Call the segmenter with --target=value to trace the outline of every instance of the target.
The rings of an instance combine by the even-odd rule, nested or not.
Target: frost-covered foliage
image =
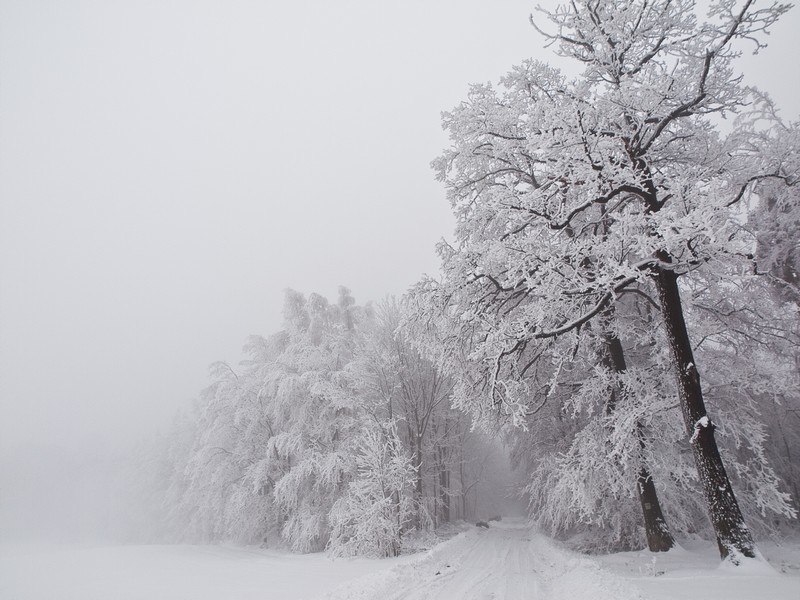
[[[589,360],[581,365],[579,353],[571,363],[572,375],[566,376],[561,397],[554,391],[546,406],[526,421],[530,434],[515,435],[516,455],[528,464],[531,476],[527,489],[532,515],[549,532],[562,536],[587,529],[593,534],[580,536],[582,547],[597,550],[642,546],[641,512],[636,502],[636,471],[642,456],[656,482],[660,499],[673,534],[710,533],[691,451],[681,423],[677,395],[669,370],[669,361],[659,329],[648,329],[627,315],[625,328],[617,330],[625,345],[630,365],[624,374],[615,374]],[[775,302],[763,288],[765,279],[749,274],[736,280],[736,293],[725,293],[720,283],[694,281],[687,314],[700,340],[695,354],[703,365],[708,402],[715,416],[721,447],[732,482],[754,529],[761,534],[773,531],[776,517],[791,518],[794,511],[786,492],[794,487],[789,459],[799,447],[778,432],[793,432],[790,413],[777,418],[775,412],[796,397],[798,380],[794,360],[797,338],[794,311]],[[611,415],[603,410],[611,384],[623,388]],[[571,386],[566,382],[578,380],[581,387]],[[777,428],[770,441],[766,433]]]
[[[176,514],[176,521],[188,519],[188,525],[178,534],[185,539],[207,541],[222,539],[250,543],[260,541],[275,530],[276,524],[271,506],[271,500],[253,467],[256,460],[255,452],[264,445],[269,437],[269,417],[259,410],[255,381],[236,373],[227,365],[219,363],[212,367],[212,375],[217,380],[201,394],[197,430],[185,469],[175,478],[171,505]],[[251,357],[256,351],[256,346],[250,346]],[[274,354],[279,348],[272,348]]]
[[[759,509],[786,514],[787,502],[766,462],[765,443],[754,406],[765,391],[754,392],[755,383],[723,398],[714,394],[713,370],[725,377],[725,352],[682,297],[698,286],[714,285],[722,295],[735,293],[743,275],[751,271],[756,237],[745,221],[758,186],[773,186],[790,195],[798,175],[796,136],[786,135],[766,96],[741,85],[734,69],[741,45],[762,43],[764,33],[788,7],[730,0],[712,2],[707,21],[699,22],[691,0],[658,1],[581,0],[563,5],[534,19],[561,55],[579,62],[584,72],[573,80],[543,62],[528,61],[512,69],[497,85],[473,85],[466,100],[443,117],[453,144],[434,164],[458,220],[454,245],[441,244],[443,278],[425,280],[414,291],[427,354],[444,358],[456,374],[455,402],[483,418],[501,414],[536,434],[547,427],[536,419],[545,415],[567,420],[558,449],[536,447],[537,474],[530,488],[538,505],[551,507],[550,522],[566,528],[577,520],[604,523],[620,517],[610,499],[634,497],[637,469],[647,468],[671,513],[696,486],[701,489],[723,556],[754,555],[755,551],[719,455],[714,431],[718,429],[722,444],[734,481],[745,482],[741,497]],[[599,369],[602,358],[586,349],[600,339],[622,338],[629,368]],[[708,379],[709,407],[731,406],[726,418],[707,415],[699,373]],[[684,502],[676,518],[687,527],[697,522],[694,502]],[[736,117],[726,135],[709,116]],[[686,474],[684,454],[693,457],[697,484]],[[641,306],[651,306],[661,318],[637,318]],[[780,327],[767,313],[755,327]],[[622,398],[608,400],[614,388]],[[707,345],[693,358],[694,346]],[[622,535],[622,523],[611,524]],[[764,376],[779,377],[771,368]]]
[[[714,315],[727,314],[738,315],[743,312],[759,315],[762,324],[758,331],[758,344],[752,353],[759,358],[758,369],[738,370],[724,382],[735,382],[738,389],[753,389],[752,382],[765,382],[758,389],[759,409],[767,425],[767,433],[772,442],[767,447],[770,460],[792,494],[795,509],[800,511],[800,472],[798,468],[800,453],[800,354],[797,341],[800,322],[800,183],[796,174],[800,171],[800,123],[776,126],[777,149],[793,167],[794,179],[764,180],[758,187],[758,202],[747,223],[756,233],[755,273],[759,279],[766,279],[776,301],[767,305],[753,300],[736,311],[713,311]],[[764,318],[774,314],[781,316],[783,324],[777,327]],[[741,355],[745,350],[734,346],[731,350]]]
[[[761,529],[770,528],[776,517],[790,518],[796,516],[797,506],[787,491],[797,492],[797,479],[790,460],[800,449],[800,441],[793,427],[791,409],[798,405],[800,374],[797,368],[800,344],[800,324],[795,306],[769,293],[770,279],[752,273],[703,281],[693,280],[689,317],[700,335],[696,355],[707,367],[703,373],[710,405],[714,407],[723,452],[737,490],[751,516],[750,522]],[[781,467],[777,473],[773,468],[773,464]],[[772,429],[772,440],[767,433]]]
[[[433,163],[457,218],[454,244],[441,243],[442,279],[424,279],[406,300],[359,308],[346,289],[334,305],[318,295],[287,294],[283,331],[267,338],[252,338],[240,369],[218,364],[194,416],[158,462],[173,534],[188,539],[259,542],[279,537],[297,552],[328,548],[335,554],[395,555],[407,531],[475,515],[479,487],[486,478],[485,446],[473,428],[506,435],[517,463],[527,469],[525,489],[533,517],[557,535],[584,531],[587,548],[634,548],[651,541],[652,525],[681,534],[715,532],[723,556],[756,555],[737,497],[754,528],[764,530],[796,513],[786,491],[800,488],[796,457],[800,455],[798,372],[798,185],[800,142],[797,125],[781,123],[766,95],[742,86],[734,68],[741,46],[756,44],[788,7],[743,0],[712,0],[706,22],[699,21],[692,0],[575,0],[534,19],[558,54],[577,61],[583,73],[573,80],[547,64],[529,60],[514,68],[496,85],[472,85],[466,100],[443,117],[453,144]]]
[[[321,549],[327,544],[329,531],[327,515],[352,474],[351,456],[355,435],[363,425],[357,399],[346,369],[356,350],[355,312],[348,295],[344,294],[338,305],[332,307],[320,296],[312,295],[307,302],[299,295],[289,295],[285,313],[288,341],[281,355],[264,379],[261,389],[276,429],[266,444],[266,456],[259,461],[259,470],[267,474],[276,460],[281,466],[283,474],[274,484],[273,496],[283,518],[282,535],[294,550],[303,552]],[[261,483],[268,486],[269,480],[264,478]]]
[[[782,297],[800,305],[800,242],[798,238],[800,226],[800,183],[795,176],[795,179],[777,180],[765,180],[758,186],[759,204],[751,216],[750,225],[757,231],[757,245],[756,260],[758,270],[771,279],[774,287]],[[778,150],[786,155],[785,160],[793,164],[792,173],[800,173],[800,122],[776,127],[777,134]]]
[[[374,327],[366,337],[366,345],[358,366],[361,378],[370,390],[368,395],[382,399],[382,408],[390,419],[396,419],[398,436],[410,455],[414,472],[415,528],[425,528],[430,521],[439,524],[458,518],[472,518],[477,507],[475,500],[484,479],[483,466],[486,453],[472,432],[470,419],[452,408],[453,381],[441,361],[425,359],[410,343],[414,333],[400,326],[410,307],[403,301],[390,299],[377,306]]]
[[[697,494],[696,474],[684,436],[672,380],[664,377],[664,369],[642,359],[650,354],[650,341],[631,326],[628,331],[616,331],[625,348],[628,365],[624,372],[616,372],[597,358],[603,350],[603,341],[588,336],[568,364],[560,365],[557,382],[553,383],[553,368],[546,369],[546,358],[539,364],[540,376],[549,383],[540,401],[525,421],[525,430],[511,430],[515,459],[524,464],[529,475],[525,488],[531,515],[543,529],[561,537],[583,531],[582,549],[600,550],[641,548],[646,544],[639,486],[643,466],[655,484],[658,499],[672,533],[677,535],[696,530],[698,521],[702,523],[702,499]],[[629,324],[637,323],[629,317]]]
[[[447,376],[413,350],[396,331],[402,304],[389,301],[379,309],[358,306],[344,287],[335,305],[320,296],[287,291],[283,330],[267,338],[252,336],[245,347],[246,358],[236,370],[223,362],[212,366],[213,383],[201,395],[192,418],[183,421],[153,450],[152,495],[157,498],[163,536],[189,541],[285,544],[296,552],[308,552],[328,548],[334,554],[392,555],[398,552],[406,532],[468,515],[468,498],[474,497],[481,474],[470,466],[480,462],[481,446],[468,443],[470,421],[450,408],[450,389]]]
[[[736,112],[756,99],[730,74],[735,53],[726,46],[733,39],[755,35],[782,11],[749,11],[739,20],[727,19],[723,5],[716,8],[720,24],[697,25],[692,2],[651,3],[602,1],[577,3],[548,14],[560,32],[552,38],[562,53],[586,64],[583,77],[571,81],[550,65],[528,60],[501,79],[499,86],[473,85],[467,100],[443,117],[454,144],[434,163],[458,218],[455,246],[441,245],[444,280],[423,282],[418,291],[435,304],[445,304],[457,315],[461,331],[482,342],[468,349],[470,359],[496,366],[486,398],[515,414],[524,414],[530,389],[520,384],[521,356],[534,342],[568,334],[619,298],[648,289],[654,268],[667,268],[666,258],[652,258],[657,251],[667,253],[669,270],[684,274],[750,248],[753,241],[729,206],[748,194],[750,185],[790,167],[781,153],[763,152],[764,135],[751,131],[743,115],[741,128],[723,139],[706,115],[726,111]],[[568,34],[581,33],[578,43]]]
[[[334,556],[365,555],[379,557],[399,555],[402,532],[409,528],[416,513],[413,496],[414,482],[414,470],[410,456],[404,452],[394,423],[385,423],[377,430],[370,429],[364,432],[357,443],[355,459],[357,475],[348,485],[345,494],[336,501],[329,516],[332,529],[329,548]]]

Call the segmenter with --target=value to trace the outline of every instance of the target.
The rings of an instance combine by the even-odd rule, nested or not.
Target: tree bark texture
[[[716,535],[721,557],[738,564],[741,556],[753,558],[755,554],[755,545],[751,534],[745,522],[722,461],[714,434],[714,425],[707,415],[698,372],[696,367],[683,313],[676,272],[659,266],[655,274],[655,280],[659,295],[667,335],[677,375],[678,391],[681,408],[712,524]],[[667,257],[658,256],[665,262],[670,262]]]
[[[637,487],[639,498],[643,513],[648,547],[651,552],[665,552],[674,547],[675,542],[664,517],[658,498],[654,481],[646,467],[642,465],[638,476]]]

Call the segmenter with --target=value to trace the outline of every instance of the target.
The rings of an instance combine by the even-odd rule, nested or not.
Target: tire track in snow
[[[349,583],[324,596],[328,600],[592,600],[642,600],[642,594],[628,582],[601,567],[596,561],[560,548],[553,542],[519,522],[502,523],[489,529],[465,532],[431,550],[417,559]]]

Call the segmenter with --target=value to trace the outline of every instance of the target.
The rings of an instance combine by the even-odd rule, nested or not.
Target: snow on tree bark
[[[679,397],[687,433],[690,437],[692,449],[719,547],[721,556],[738,564],[740,555],[751,558],[755,557],[755,544],[742,514],[723,464],[715,439],[713,422],[708,417],[704,403],[699,374],[695,362],[683,314],[676,273],[666,268],[660,268],[655,276],[666,329],[677,376]]]

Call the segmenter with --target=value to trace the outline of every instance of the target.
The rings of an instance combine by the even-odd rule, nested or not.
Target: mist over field
[[[800,51],[798,8],[756,0],[580,0],[536,6],[527,0],[411,2],[385,6],[361,0],[295,3],[85,0],[0,0],[0,598],[262,598],[265,587],[282,599],[303,598],[598,598],[665,600],[699,590],[707,600],[739,600],[767,589],[774,598],[794,598],[800,590],[800,469],[800,353],[800,80],[791,68]]]
[[[433,244],[452,229],[451,216],[427,164],[444,144],[438,113],[457,102],[469,81],[493,78],[517,58],[539,47],[530,41],[526,2],[413,4],[391,12],[360,2],[276,6],[239,2],[198,5],[180,0],[163,3],[8,1],[0,6],[0,70],[2,74],[0,160],[0,448],[5,483],[0,490],[3,529],[40,534],[80,530],[84,521],[104,535],[100,509],[82,510],[112,495],[109,463],[170,424],[209,383],[208,365],[221,359],[236,365],[248,335],[268,335],[280,328],[284,288],[334,295],[339,285],[350,285],[360,303],[402,293],[422,274],[438,269]],[[489,23],[495,51],[487,53],[470,40]],[[518,31],[514,45],[506,34]]]

